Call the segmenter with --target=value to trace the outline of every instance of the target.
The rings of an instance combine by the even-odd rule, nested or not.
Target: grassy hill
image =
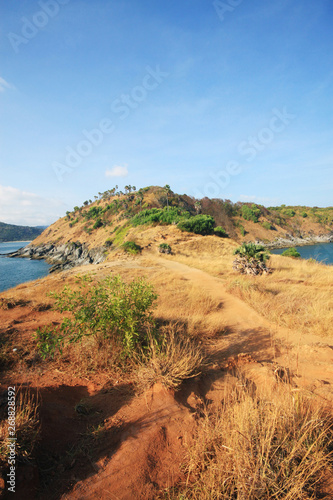
[[[0,222],[0,242],[13,241],[26,241],[33,240],[42,233],[44,228],[40,227],[34,227],[13,225]]]
[[[152,226],[163,226],[165,231],[167,226],[201,234],[210,234],[222,237],[228,236],[238,242],[258,240],[267,243],[291,236],[304,238],[330,234],[333,230],[333,207],[326,208],[297,206],[266,207],[249,203],[234,203],[229,200],[203,198],[198,200],[185,194],[180,195],[161,187],[152,186],[137,190],[128,185],[125,193],[119,192],[114,188],[95,196],[95,201],[86,200],[81,207],[76,207],[43,232],[33,243],[37,244],[54,243],[58,244],[72,242],[89,243],[90,248],[103,245],[116,249],[129,239],[140,239],[145,231]]]

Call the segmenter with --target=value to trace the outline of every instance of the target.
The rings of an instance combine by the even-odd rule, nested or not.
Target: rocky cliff
[[[76,266],[90,264],[98,264],[104,261],[106,257],[106,248],[103,246],[90,249],[88,244],[77,242],[56,245],[52,244],[36,245],[31,244],[8,255],[11,258],[26,258],[38,260],[41,259],[45,259],[48,263],[52,265],[50,272],[66,270]]]

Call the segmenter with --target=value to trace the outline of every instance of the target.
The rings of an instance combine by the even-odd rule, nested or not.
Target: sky
[[[93,0],[17,0],[0,4],[0,221],[14,224],[49,225],[75,206],[116,185],[121,189],[128,184],[140,187],[170,184],[172,191],[201,198],[205,196],[258,203],[266,206],[287,205],[332,206],[333,172],[333,34],[333,5],[331,0],[282,0],[271,2],[264,0]]]

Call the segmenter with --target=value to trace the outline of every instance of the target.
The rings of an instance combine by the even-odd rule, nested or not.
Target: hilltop
[[[34,227],[15,225],[7,224],[0,221],[0,242],[15,241],[28,241],[34,239],[42,233],[45,227]]]
[[[218,238],[229,238],[239,243],[250,241],[258,241],[269,247],[280,247],[297,244],[330,241],[333,233],[333,208],[294,206],[265,207],[257,204],[240,202],[234,203],[229,200],[202,198],[198,200],[185,194],[181,195],[175,193],[168,187],[151,186],[137,190],[131,186],[126,186],[125,193],[118,191],[116,187],[94,196],[95,200],[86,200],[81,207],[77,206],[49,227],[34,240],[26,256],[34,257],[33,247],[39,248],[36,257],[49,257],[53,263],[61,263],[63,270],[69,261],[81,264],[100,262],[120,249],[126,242],[131,241],[144,248],[153,242],[149,240],[153,227],[158,233],[158,228],[169,234],[170,241],[165,243],[172,244],[175,239],[185,237],[186,232],[204,235],[214,235]],[[59,258],[65,254],[65,259]]]

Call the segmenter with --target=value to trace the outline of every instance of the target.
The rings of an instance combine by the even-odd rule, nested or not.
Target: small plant
[[[302,212],[301,215],[304,219],[305,218],[309,215],[305,212]]]
[[[91,277],[85,275],[78,278],[79,289],[75,291],[65,287],[61,293],[49,293],[55,300],[54,309],[63,312],[67,311],[72,313],[72,317],[66,317],[58,328],[50,326],[36,332],[37,348],[43,358],[52,357],[57,353],[62,353],[65,346],[79,342],[86,337],[93,337],[98,342],[102,343],[106,339],[121,347],[123,356],[128,357],[132,356],[135,350],[141,349],[148,344],[148,333],[154,332],[154,323],[151,310],[157,297],[153,290],[152,286],[143,279],[138,279],[127,284],[119,277],[109,277],[93,285]]]
[[[105,245],[108,249],[109,248],[111,247],[113,243],[112,239],[108,238],[105,242],[104,246]]]
[[[177,389],[184,380],[194,377],[200,374],[204,361],[204,355],[202,351],[194,341],[187,337],[185,331],[179,331],[173,326],[169,326],[164,328],[161,344],[157,344],[155,340],[151,338],[149,346],[146,352],[139,363],[140,368],[137,376],[138,380],[138,385],[144,388],[158,382],[169,388]]]
[[[238,255],[233,263],[233,269],[243,274],[247,274],[258,275],[265,273],[269,273],[270,269],[266,265],[267,260],[269,259],[269,255],[265,252],[265,247],[252,243],[243,243],[243,245],[239,247],[234,251],[234,255]]]
[[[97,229],[103,226],[104,225],[101,219],[99,217],[94,224],[93,227],[93,229]]]
[[[214,228],[214,233],[216,236],[223,237],[228,237],[228,235],[226,231],[220,226],[218,226]]]
[[[19,387],[16,392],[15,407],[15,430],[16,444],[15,449],[17,461],[29,463],[33,460],[33,453],[40,436],[40,425],[38,409],[39,407],[38,399],[30,392]],[[0,465],[5,466],[8,461],[10,450],[8,446],[8,418],[0,418]],[[8,391],[8,396],[11,393],[10,388]],[[7,410],[7,405],[3,408]]]
[[[128,253],[135,255],[140,253],[141,251],[141,247],[134,242],[132,241],[126,241],[122,246],[123,250]]]
[[[261,223],[262,227],[263,227],[268,230],[272,230],[273,229],[271,223],[267,221],[265,221]]]
[[[281,255],[286,257],[299,258],[301,257],[300,253],[297,251],[295,247],[291,247],[284,251]]]
[[[159,245],[159,251],[160,253],[171,254],[171,249],[170,245],[166,243],[163,243]]]

